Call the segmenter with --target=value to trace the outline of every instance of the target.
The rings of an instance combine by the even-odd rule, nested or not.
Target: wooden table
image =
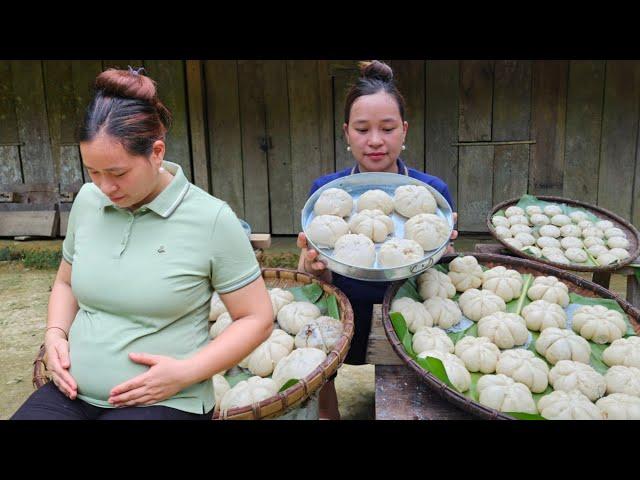
[[[612,273],[625,276],[627,277],[627,283],[626,300],[636,307],[640,307],[640,286],[633,268],[626,266],[612,272],[594,272],[592,279],[593,282],[607,289],[610,287],[610,281]],[[475,251],[481,253],[500,254],[514,256],[510,251],[506,249],[500,244],[476,244]],[[640,263],[640,258],[638,258],[631,263]],[[573,273],[578,273],[568,269],[567,270]]]
[[[366,359],[367,363],[375,365],[375,418],[383,420],[453,420],[473,419],[474,417],[441,397],[434,391],[428,388],[418,375],[401,360],[392,348],[386,336],[382,322],[382,305],[374,305],[371,330]]]

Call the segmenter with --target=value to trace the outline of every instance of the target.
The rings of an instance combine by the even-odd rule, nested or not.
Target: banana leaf
[[[299,379],[292,379],[294,378],[290,379],[279,389],[279,392],[282,392],[286,390],[290,387],[298,383],[299,381]]]
[[[320,286],[315,283],[314,283],[300,287],[293,287],[288,289],[294,296],[294,301],[306,301],[315,304],[322,296],[324,292]]]
[[[422,302],[422,299],[418,292],[415,277],[412,277],[406,281],[400,288],[394,298],[394,300],[399,298],[408,297],[418,302]]]
[[[230,375],[223,377],[226,379],[232,389],[236,384],[237,384],[242,381],[243,381],[247,380],[253,376],[250,372],[246,371],[241,372],[235,375]]]
[[[442,381],[448,386],[457,392],[458,390],[450,381],[447,374],[443,364],[441,360],[433,357],[426,357],[424,358],[415,358],[416,362],[425,370],[431,373],[436,377]]]
[[[328,307],[328,315],[335,319],[340,319],[340,315],[339,310],[338,303],[336,298],[335,295],[331,295],[326,299]]]
[[[390,313],[391,322],[393,327],[405,350],[411,358],[416,359],[416,354],[412,347],[412,335],[409,331],[407,327],[406,322],[402,314],[397,312]]]

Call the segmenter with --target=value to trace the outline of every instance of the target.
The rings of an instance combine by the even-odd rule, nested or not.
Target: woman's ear
[[[349,143],[348,138],[348,125],[349,124],[345,123],[343,125],[343,130],[345,141],[345,142]]]
[[[151,161],[159,168],[161,166],[164,159],[165,149],[165,144],[162,140],[158,140],[153,143],[152,149]]]

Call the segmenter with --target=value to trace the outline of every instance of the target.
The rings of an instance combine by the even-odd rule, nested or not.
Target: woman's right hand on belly
[[[62,393],[71,399],[75,399],[77,395],[77,384],[69,372],[70,365],[69,352],[69,343],[62,333],[53,329],[46,332],[45,337],[45,344],[46,358],[45,363],[47,368],[50,372],[54,383]]]

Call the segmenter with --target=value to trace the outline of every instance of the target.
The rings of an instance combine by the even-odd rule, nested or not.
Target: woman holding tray
[[[45,342],[47,367],[53,380],[33,393],[11,419],[210,419],[214,405],[212,376],[237,364],[270,336],[273,324],[273,310],[253,249],[237,217],[227,204],[190,183],[178,164],[164,161],[166,133],[172,117],[157,96],[155,82],[130,67],[129,71],[109,69],[97,76],[95,95],[87,111],[80,135],[81,158],[93,182],[83,185],[71,209],[67,234],[63,244],[63,257],[50,294]],[[208,328],[209,302],[215,289],[235,321],[213,341],[209,341]]]
[[[334,179],[362,172],[386,172],[407,175],[428,184],[440,192],[453,208],[453,202],[446,183],[432,175],[407,167],[399,156],[405,148],[404,142],[409,126],[405,118],[405,103],[393,80],[393,72],[389,66],[379,61],[361,63],[361,76],[347,94],[345,105],[345,122],[343,127],[348,149],[354,157],[355,165],[339,172],[323,176],[313,182],[309,195]],[[389,282],[369,282],[352,279],[329,271],[324,263],[316,260],[319,252],[308,248],[305,233],[299,233],[297,244],[301,251],[298,268],[336,285],[347,295],[353,307],[355,319],[355,332],[345,363],[356,365],[364,364],[374,304],[382,303]],[[320,418],[340,419],[333,377],[322,389],[320,395]],[[450,239],[455,239],[458,232],[454,230]],[[447,253],[453,252],[451,245]],[[457,216],[454,212],[454,222]]]

